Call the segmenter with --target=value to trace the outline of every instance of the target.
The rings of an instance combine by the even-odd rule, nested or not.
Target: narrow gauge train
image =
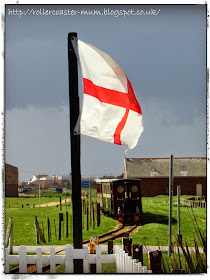
[[[113,180],[106,179],[102,180],[96,180],[97,186],[97,199],[101,206],[103,213],[118,220],[120,222],[124,224],[138,224],[140,220],[140,217],[142,213],[141,192],[141,181],[136,179],[125,179]]]

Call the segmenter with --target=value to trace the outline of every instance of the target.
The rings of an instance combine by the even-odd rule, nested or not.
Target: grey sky
[[[143,112],[144,130],[136,147],[128,152],[128,157],[169,157],[172,153],[175,157],[194,156],[206,156],[206,5],[76,5],[35,5],[8,5],[6,11],[5,57],[6,67],[6,107],[5,161],[19,168],[19,180],[25,180],[31,177],[33,173],[40,174],[67,174],[71,171],[70,160],[68,78],[67,37],[69,32],[77,32],[80,39],[95,46],[110,55],[124,70],[132,84]],[[101,142],[95,139],[81,136],[81,168],[83,176],[117,175],[122,174],[125,147]],[[140,10],[147,11],[156,10],[157,15],[137,16],[87,16],[79,14],[75,16],[39,16],[35,15],[19,16],[10,13],[14,9],[24,11],[41,8],[47,10],[99,10],[104,13],[104,8],[115,11],[126,10]],[[82,89],[81,76],[79,75],[80,96],[82,102]]]

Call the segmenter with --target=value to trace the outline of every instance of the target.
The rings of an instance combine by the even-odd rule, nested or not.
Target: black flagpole
[[[75,249],[82,249],[82,220],[81,197],[81,182],[80,159],[80,135],[74,135],[74,131],[79,115],[79,111],[80,111],[79,107],[78,84],[78,77],[77,58],[73,48],[72,41],[72,37],[77,37],[77,33],[68,33],[68,56],[69,78],[69,91],[70,113],[70,126],[71,148],[71,161],[72,183],[72,193],[73,215],[73,241]],[[83,273],[83,260],[74,260],[74,273]]]

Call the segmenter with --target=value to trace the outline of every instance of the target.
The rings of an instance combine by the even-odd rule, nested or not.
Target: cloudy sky
[[[127,157],[168,157],[172,154],[176,157],[200,157],[206,156],[206,5],[200,5],[55,5],[7,5],[6,9],[5,58],[5,162],[19,167],[19,181],[30,179],[33,174],[67,174],[71,172],[70,153],[68,74],[67,37],[69,32],[77,32],[80,39],[91,44],[107,53],[122,67],[132,84],[143,112],[144,130],[136,147],[127,153]],[[123,166],[124,154],[126,147],[108,143],[101,142],[96,139],[81,136],[81,171],[83,176],[119,175],[123,173]],[[79,95],[82,104],[82,80],[79,72]],[[133,14],[140,10],[142,15],[127,15],[131,9]],[[57,15],[49,15],[50,10],[54,10]],[[119,15],[121,10],[126,11],[126,15]],[[74,15],[63,15],[66,13],[74,13]],[[97,10],[97,15],[90,14]]]

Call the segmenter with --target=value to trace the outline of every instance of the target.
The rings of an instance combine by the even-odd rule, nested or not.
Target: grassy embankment
[[[35,230],[34,222],[34,218],[36,215],[42,231],[44,228],[44,232],[46,243],[44,244],[40,241],[40,245],[57,245],[72,244],[73,242],[73,234],[72,207],[71,203],[62,204],[62,210],[60,210],[60,205],[56,206],[46,207],[37,207],[33,208],[33,204],[39,205],[39,197],[20,197],[16,198],[5,198],[5,227],[7,228],[9,217],[13,217],[13,246],[26,245],[36,245]],[[87,232],[86,217],[84,214],[83,217],[82,224],[83,228],[83,240],[88,240],[91,236],[96,235],[96,236],[108,231],[112,230],[119,223],[116,221],[102,215],[101,216],[101,224],[98,228],[95,221],[95,230],[92,225]],[[47,193],[43,198],[41,195],[40,204],[46,204],[52,202],[60,203],[60,195],[63,201],[70,196],[65,197],[65,194],[54,194],[50,193],[50,198]],[[64,213],[64,221],[62,222],[61,239],[62,240],[58,240],[58,217],[59,213]],[[50,221],[51,235],[51,241],[52,242],[48,243],[47,232],[47,217]],[[69,235],[66,239],[66,219],[65,221],[66,212],[68,212],[69,218]],[[92,190],[92,196],[94,200],[96,190]]]
[[[72,213],[71,204],[70,206],[63,204],[61,212],[59,206],[46,207],[42,208],[33,208],[32,204],[39,205],[39,198],[5,198],[5,226],[7,227],[9,217],[13,217],[14,223],[14,245],[36,245],[34,222],[34,216],[37,216],[41,229],[43,224],[46,240],[47,238],[47,218],[50,218],[51,228],[51,245],[61,245],[73,242],[72,231]],[[142,198],[143,211],[140,226],[131,236],[134,244],[144,244],[148,246],[155,246],[159,244],[161,246],[168,246],[168,225],[169,203],[168,196],[159,196],[151,198],[149,197]],[[181,233],[183,236],[183,241],[186,240],[189,246],[194,246],[194,229],[191,219],[192,215],[189,207],[181,204],[180,210],[181,218]],[[119,223],[116,221],[102,215],[100,228],[95,225],[95,230],[92,226],[87,232],[86,225],[86,216],[83,216],[83,240],[89,239],[90,236],[97,235],[107,232],[114,228]],[[204,234],[206,230],[206,209],[196,208],[193,210],[199,227]],[[174,237],[177,232],[177,197],[173,197],[172,224],[172,241],[174,241]],[[64,213],[64,227],[62,224],[62,239],[58,241],[58,216],[59,212]],[[59,202],[60,193],[57,197],[41,197],[41,204],[46,204],[53,201]],[[65,238],[65,214],[67,210],[69,213],[69,237]],[[114,242],[114,244],[121,244],[121,239]],[[92,196],[94,200],[95,190],[93,190]],[[56,226],[56,236],[55,233],[54,219]],[[65,195],[61,197],[65,200]],[[22,208],[22,204],[25,206]]]

